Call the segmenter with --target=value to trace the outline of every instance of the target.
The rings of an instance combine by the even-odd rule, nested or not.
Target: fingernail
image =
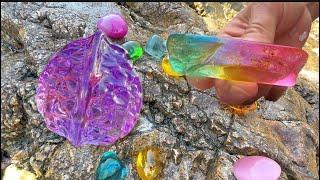
[[[299,41],[303,42],[308,36],[308,34],[305,30],[299,37]]]

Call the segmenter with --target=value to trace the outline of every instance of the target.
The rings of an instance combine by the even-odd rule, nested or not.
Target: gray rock
[[[32,172],[42,179],[94,179],[95,171],[102,153],[108,150],[115,150],[129,170],[127,179],[139,179],[135,166],[137,152],[148,145],[161,147],[163,167],[158,179],[235,179],[231,171],[233,163],[239,158],[246,155],[265,155],[277,161],[282,167],[281,179],[316,179],[320,176],[317,171],[319,166],[318,156],[319,144],[319,88],[314,86],[304,79],[300,79],[294,88],[290,88],[278,102],[271,102],[261,99],[259,109],[243,116],[234,115],[218,102],[214,89],[199,91],[189,86],[184,78],[170,78],[163,73],[160,64],[147,55],[133,65],[143,82],[143,106],[139,122],[129,135],[109,147],[86,146],[76,149],[68,141],[48,130],[38,112],[34,98],[38,77],[51,55],[72,40],[90,35],[94,32],[97,19],[110,12],[120,12],[128,21],[129,31],[125,39],[117,42],[121,43],[128,40],[136,40],[144,44],[152,34],[157,33],[165,38],[172,32],[184,32],[204,34],[217,32],[217,29],[208,31],[199,10],[195,11],[191,4],[178,2],[172,3],[90,3],[86,2],[62,3],[1,3],[1,19],[2,23],[1,34],[1,120],[1,137],[2,169],[12,163]],[[233,4],[231,8],[240,9],[242,4]]]

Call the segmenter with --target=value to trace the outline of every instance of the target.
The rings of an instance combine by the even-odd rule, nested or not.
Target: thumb
[[[279,3],[273,3],[254,3],[250,4],[248,18],[248,25],[245,30],[244,34],[242,35],[242,39],[252,41],[267,43],[273,43],[274,41],[277,25],[279,21],[282,17],[283,8],[283,4]]]
[[[252,41],[267,43],[273,43],[278,22],[281,18],[282,14],[281,4],[277,3],[252,3],[247,6],[248,10],[246,14],[244,14],[242,18],[247,20],[248,24],[244,32],[241,37],[242,39]],[[267,95],[272,85],[267,85],[263,88],[266,88],[263,94],[259,93],[258,83],[241,82],[220,80],[216,80],[216,85],[217,95],[219,96],[220,100],[228,104],[241,104],[246,101],[254,101],[263,96]]]

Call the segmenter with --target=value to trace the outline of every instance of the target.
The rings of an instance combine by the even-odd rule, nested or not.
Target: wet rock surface
[[[136,153],[145,146],[154,145],[161,147],[163,153],[164,167],[159,179],[235,179],[231,171],[233,163],[239,158],[246,155],[265,155],[277,161],[282,169],[281,179],[318,179],[319,159],[319,87],[301,76],[295,88],[290,88],[285,95],[276,102],[261,100],[258,109],[244,116],[233,115],[218,102],[214,90],[199,91],[188,86],[185,78],[169,78],[163,73],[159,64],[147,55],[135,64],[135,68],[143,82],[144,104],[139,121],[134,130],[126,137],[109,147],[86,146],[76,149],[67,141],[51,132],[46,128],[42,118],[37,110],[34,97],[39,75],[53,53],[64,46],[68,41],[89,35],[95,30],[95,23],[98,18],[110,12],[121,12],[129,23],[129,33],[123,41],[135,40],[145,44],[152,33],[158,33],[165,39],[170,32],[187,32],[205,34],[216,34],[219,28],[208,28],[202,15],[204,11],[189,3],[77,3],[1,3],[1,118],[1,170],[12,163],[37,175],[39,179],[94,179],[96,167],[103,152],[107,150],[115,150],[128,168],[128,179],[138,179],[134,161]],[[236,4],[229,6],[235,9],[241,9],[242,5]]]

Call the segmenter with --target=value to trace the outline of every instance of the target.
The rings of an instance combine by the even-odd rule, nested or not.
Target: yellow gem
[[[154,180],[160,173],[162,169],[162,163],[160,159],[160,151],[159,149],[155,147],[150,147],[152,148],[147,148],[143,150],[140,151],[137,156],[136,162],[136,166],[138,174],[142,180]]]
[[[183,76],[183,74],[178,73],[173,70],[171,66],[167,57],[164,57],[162,61],[162,68],[165,74],[169,75],[170,76],[177,76],[175,77]]]

